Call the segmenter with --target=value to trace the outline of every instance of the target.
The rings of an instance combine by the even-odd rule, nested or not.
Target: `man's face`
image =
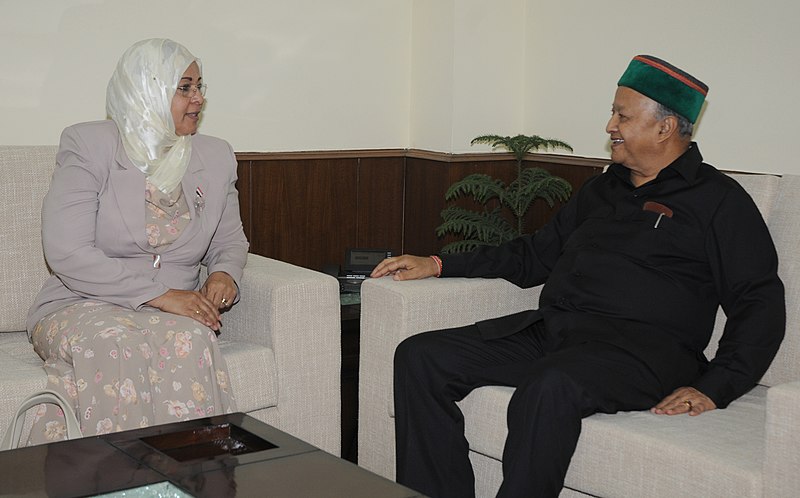
[[[611,140],[611,161],[622,164],[630,169],[635,173],[650,175],[655,165],[662,166],[658,160],[660,150],[657,146],[660,140],[661,121],[656,119],[656,102],[630,88],[620,86],[617,89],[612,107],[612,114],[606,128]]]

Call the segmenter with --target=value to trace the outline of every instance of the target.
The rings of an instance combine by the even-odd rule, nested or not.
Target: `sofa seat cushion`
[[[2,368],[0,372],[0,436],[4,435],[18,407],[29,395],[46,387],[47,379],[45,372],[42,366],[43,362],[34,351],[28,340],[27,332],[2,332],[0,336],[0,364]]]
[[[598,496],[669,496],[680,490],[691,489],[694,496],[761,496],[762,484],[761,472],[764,450],[766,402],[766,387],[759,386],[723,410],[715,410],[697,417],[679,416],[658,416],[645,411],[594,415],[584,420],[581,437],[566,478],[566,486]],[[477,389],[459,404],[466,418],[465,432],[472,451],[500,460],[507,432],[506,409],[514,388],[492,386]]]
[[[18,332],[4,332],[0,333],[0,352],[27,366],[33,367],[37,367],[41,369],[43,362],[34,350],[25,331]],[[41,374],[44,375],[43,369]]]
[[[228,341],[220,339],[219,344],[227,364],[232,387],[236,401],[238,411],[246,412],[278,406],[278,371],[274,351],[270,348],[258,344],[236,341]]]

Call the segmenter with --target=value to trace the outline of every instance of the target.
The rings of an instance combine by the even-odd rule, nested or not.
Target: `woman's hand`
[[[210,274],[204,284],[200,291],[205,297],[219,309],[227,309],[232,305],[237,295],[237,288],[235,282],[231,276],[226,273],[221,271],[217,271]]]
[[[201,292],[185,290],[170,289],[165,293],[158,297],[146,303],[163,311],[185,316],[190,317],[216,331],[221,327],[219,311],[214,303]]]
[[[397,257],[391,257],[385,259],[375,267],[370,276],[374,278],[381,277],[385,275],[392,275],[394,280],[409,280],[420,279],[435,276],[439,273],[439,265],[430,257],[424,257],[408,255],[404,255]]]

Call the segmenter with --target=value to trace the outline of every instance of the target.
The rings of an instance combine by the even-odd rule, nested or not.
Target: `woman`
[[[28,327],[35,350],[45,361],[49,387],[65,393],[71,401],[86,436],[235,411],[226,366],[215,338],[221,327],[220,313],[238,300],[238,287],[248,248],[240,218],[236,182],[236,163],[230,144],[210,136],[195,135],[205,100],[200,61],[179,44],[167,39],[149,39],[134,44],[122,56],[106,90],[109,120],[72,125],[63,132],[51,186],[42,206],[42,231],[44,253],[53,274],[45,283],[29,312]],[[63,416],[53,405],[39,406],[29,442],[35,444],[64,438]],[[201,264],[207,265],[209,276],[201,288],[199,277]]]

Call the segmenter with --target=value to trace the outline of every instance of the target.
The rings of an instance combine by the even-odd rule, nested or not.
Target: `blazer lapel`
[[[147,239],[145,223],[145,176],[128,158],[120,141],[116,154],[116,159],[119,169],[112,170],[109,177],[109,184],[115,195],[120,212],[126,227],[137,245],[146,252],[150,253],[154,252]],[[190,213],[192,220],[181,235],[168,247],[167,252],[179,248],[184,245],[202,231],[205,224],[205,195],[208,185],[203,174],[204,166],[200,157],[195,151],[193,146],[191,159],[181,183],[182,188]]]
[[[124,152],[124,148],[120,142],[117,150],[115,159],[120,169],[112,169],[109,176],[109,184],[114,193],[122,219],[131,236],[137,245],[146,252],[152,252],[152,247],[148,244],[145,226],[145,207],[144,203],[145,187],[145,176],[139,169],[135,167]]]

